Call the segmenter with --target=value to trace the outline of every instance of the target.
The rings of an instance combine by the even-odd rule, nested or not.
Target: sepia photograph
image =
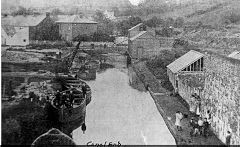
[[[0,145],[58,146],[100,146],[157,145],[163,146],[198,145],[219,145],[223,146],[240,145],[240,0],[1,0],[1,114]]]

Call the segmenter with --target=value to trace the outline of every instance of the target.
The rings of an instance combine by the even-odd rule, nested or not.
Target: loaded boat
[[[73,95],[74,99],[72,105],[72,107],[68,107],[62,106],[60,107],[55,104],[54,99],[51,104],[55,110],[54,111],[58,117],[58,122],[63,123],[63,124],[70,123],[74,121],[80,121],[82,125],[85,121],[86,111],[86,106],[90,103],[91,99],[91,90],[90,88],[85,82],[73,77],[68,75],[63,75],[65,76],[61,76],[57,78],[60,79],[62,87],[61,89],[64,90],[59,93],[70,93],[70,91],[73,91]],[[82,88],[83,84],[84,85],[85,85],[87,89],[85,98],[83,95]]]

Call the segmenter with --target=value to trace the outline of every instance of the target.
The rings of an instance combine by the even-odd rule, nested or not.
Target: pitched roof
[[[70,15],[62,16],[64,15],[61,16],[57,19],[59,20],[55,22],[60,23],[77,23],[92,24],[97,24],[97,22],[90,20],[86,18],[81,18],[77,15],[68,16]]]
[[[144,34],[148,32],[146,31],[141,31],[140,33],[135,36],[129,39],[132,41],[138,38]]]
[[[204,56],[205,55],[201,53],[193,50],[190,51],[179,58],[177,59],[166,67],[168,68],[174,73],[176,73],[190,65],[192,63],[193,63]]]
[[[239,59],[240,61],[240,51],[235,51],[229,55],[227,56],[235,59]]]
[[[13,36],[16,32],[15,28],[12,26],[2,25],[2,28],[8,36]]]
[[[2,25],[15,26],[36,26],[46,18],[46,15],[39,15],[35,16],[31,15],[25,16],[20,15],[18,16],[14,16],[16,17],[11,16],[0,19],[2,20]]]

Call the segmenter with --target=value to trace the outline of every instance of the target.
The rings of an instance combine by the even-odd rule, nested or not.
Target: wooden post
[[[200,71],[202,71],[202,65],[201,67],[202,61],[201,63],[202,58],[198,61],[200,61]]]

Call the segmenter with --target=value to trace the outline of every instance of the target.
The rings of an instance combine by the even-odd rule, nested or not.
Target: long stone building
[[[128,30],[128,51],[131,57],[131,58],[136,59],[150,58],[159,54],[161,50],[169,48],[173,42],[173,38],[161,38],[156,36],[155,30],[150,28],[146,26],[142,23],[141,23],[137,25]]]
[[[59,26],[59,33],[62,39],[67,41],[71,41],[75,38],[80,35],[91,35],[97,31],[97,22],[84,18],[81,17],[77,15],[73,15],[71,16],[63,16],[57,21],[56,22]]]

